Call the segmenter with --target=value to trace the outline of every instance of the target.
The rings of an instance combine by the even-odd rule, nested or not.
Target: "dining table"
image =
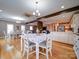
[[[50,35],[46,34],[26,34],[27,37],[29,37],[29,40],[34,43],[36,44],[36,59],[39,59],[39,44],[44,41],[45,41],[47,37],[51,39]],[[21,48],[22,48],[22,38],[21,40]],[[33,39],[32,40],[32,38],[33,38]],[[21,50],[22,50],[22,49],[21,49]]]
[[[30,41],[36,44],[36,59],[39,59],[39,44],[47,39],[45,39],[45,34],[36,34],[35,36],[31,36],[35,39],[29,39]]]

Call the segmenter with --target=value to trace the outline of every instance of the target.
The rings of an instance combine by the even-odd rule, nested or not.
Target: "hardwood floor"
[[[65,44],[58,42],[53,41],[52,48],[53,46],[52,51],[52,55],[51,57],[49,53],[49,59],[76,59],[76,58],[75,54],[73,50],[73,46]],[[5,51],[7,50],[3,47],[6,46],[6,41],[1,39],[0,40],[0,59],[26,59],[26,54],[23,58],[22,53],[20,50],[20,39],[18,39],[12,40],[10,44],[15,46],[14,47],[11,51]],[[36,59],[35,53],[31,55],[30,54],[29,59]],[[40,59],[47,59],[44,57],[47,57],[40,54]]]

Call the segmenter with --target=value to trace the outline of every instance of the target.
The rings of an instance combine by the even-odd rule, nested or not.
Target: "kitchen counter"
[[[64,43],[73,44],[74,42],[75,34],[74,36],[73,32],[53,32],[53,39],[54,41],[58,41]]]

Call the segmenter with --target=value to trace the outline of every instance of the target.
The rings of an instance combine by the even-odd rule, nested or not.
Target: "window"
[[[30,26],[30,30],[33,30],[33,26]]]
[[[7,24],[7,33],[9,34],[13,32],[14,30],[14,25],[12,24]]]
[[[21,25],[21,31],[25,31],[25,25]]]

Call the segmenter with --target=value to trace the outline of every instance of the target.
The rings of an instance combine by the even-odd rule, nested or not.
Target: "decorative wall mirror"
[[[16,26],[16,29],[19,30],[19,26]]]

